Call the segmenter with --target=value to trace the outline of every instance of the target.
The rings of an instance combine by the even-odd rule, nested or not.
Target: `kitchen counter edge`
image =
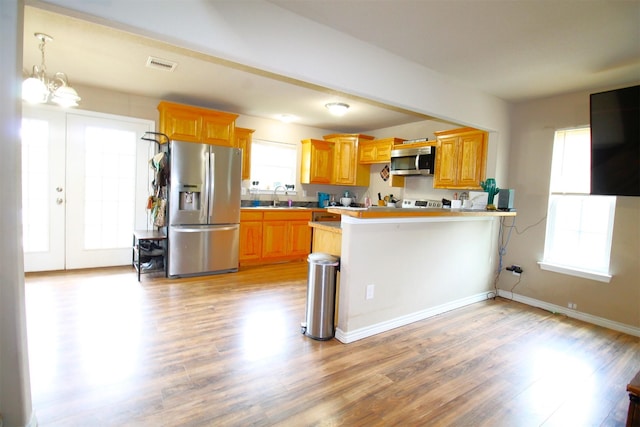
[[[355,210],[336,208],[328,208],[329,212],[360,219],[391,218],[418,217],[516,217],[516,211],[482,210],[464,210],[460,209],[424,208],[371,208],[364,210]]]

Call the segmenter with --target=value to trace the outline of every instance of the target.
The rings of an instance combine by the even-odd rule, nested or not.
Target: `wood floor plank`
[[[307,262],[295,262],[268,266],[243,267],[239,273],[169,280],[160,274],[143,275],[140,283],[133,269],[126,267],[30,274],[26,278],[27,314],[33,401],[40,426],[387,426],[391,425],[496,426],[624,426],[627,404],[626,384],[640,368],[640,339],[504,299],[483,301],[346,345],[334,340],[318,342],[299,333],[305,312]]]

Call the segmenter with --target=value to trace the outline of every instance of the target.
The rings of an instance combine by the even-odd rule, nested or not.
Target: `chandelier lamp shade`
[[[42,33],[35,33],[34,36],[40,41],[39,48],[41,52],[41,64],[33,66],[31,75],[22,82],[22,97],[24,101],[34,104],[52,102],[64,107],[68,107],[77,106],[81,99],[77,92],[69,85],[66,73],[58,72],[51,77],[47,75],[45,61],[45,44],[54,38]]]

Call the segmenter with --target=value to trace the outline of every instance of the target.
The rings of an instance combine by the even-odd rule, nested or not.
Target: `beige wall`
[[[518,211],[516,226],[521,235],[513,231],[505,258],[505,265],[520,264],[525,272],[514,291],[517,294],[566,308],[569,301],[577,304],[577,311],[634,327],[640,327],[640,197],[618,197],[617,202],[611,256],[611,271],[613,278],[609,284],[541,270],[536,263],[543,257],[549,182],[554,132],[558,129],[589,125],[589,92],[581,92],[514,105],[512,112],[512,131],[511,152],[509,158],[509,183],[515,190],[515,205]],[[499,282],[500,289],[509,290],[518,279],[510,274],[503,274]],[[525,231],[528,226],[541,222]]]

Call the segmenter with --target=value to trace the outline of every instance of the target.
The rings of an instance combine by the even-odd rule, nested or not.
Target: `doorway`
[[[23,229],[25,272],[60,270],[125,265],[131,262],[132,233],[134,229],[149,227],[146,201],[152,176],[148,162],[157,149],[154,144],[140,139],[144,132],[154,130],[154,121],[75,110],[68,112],[57,108],[25,106],[23,110],[22,135]]]

